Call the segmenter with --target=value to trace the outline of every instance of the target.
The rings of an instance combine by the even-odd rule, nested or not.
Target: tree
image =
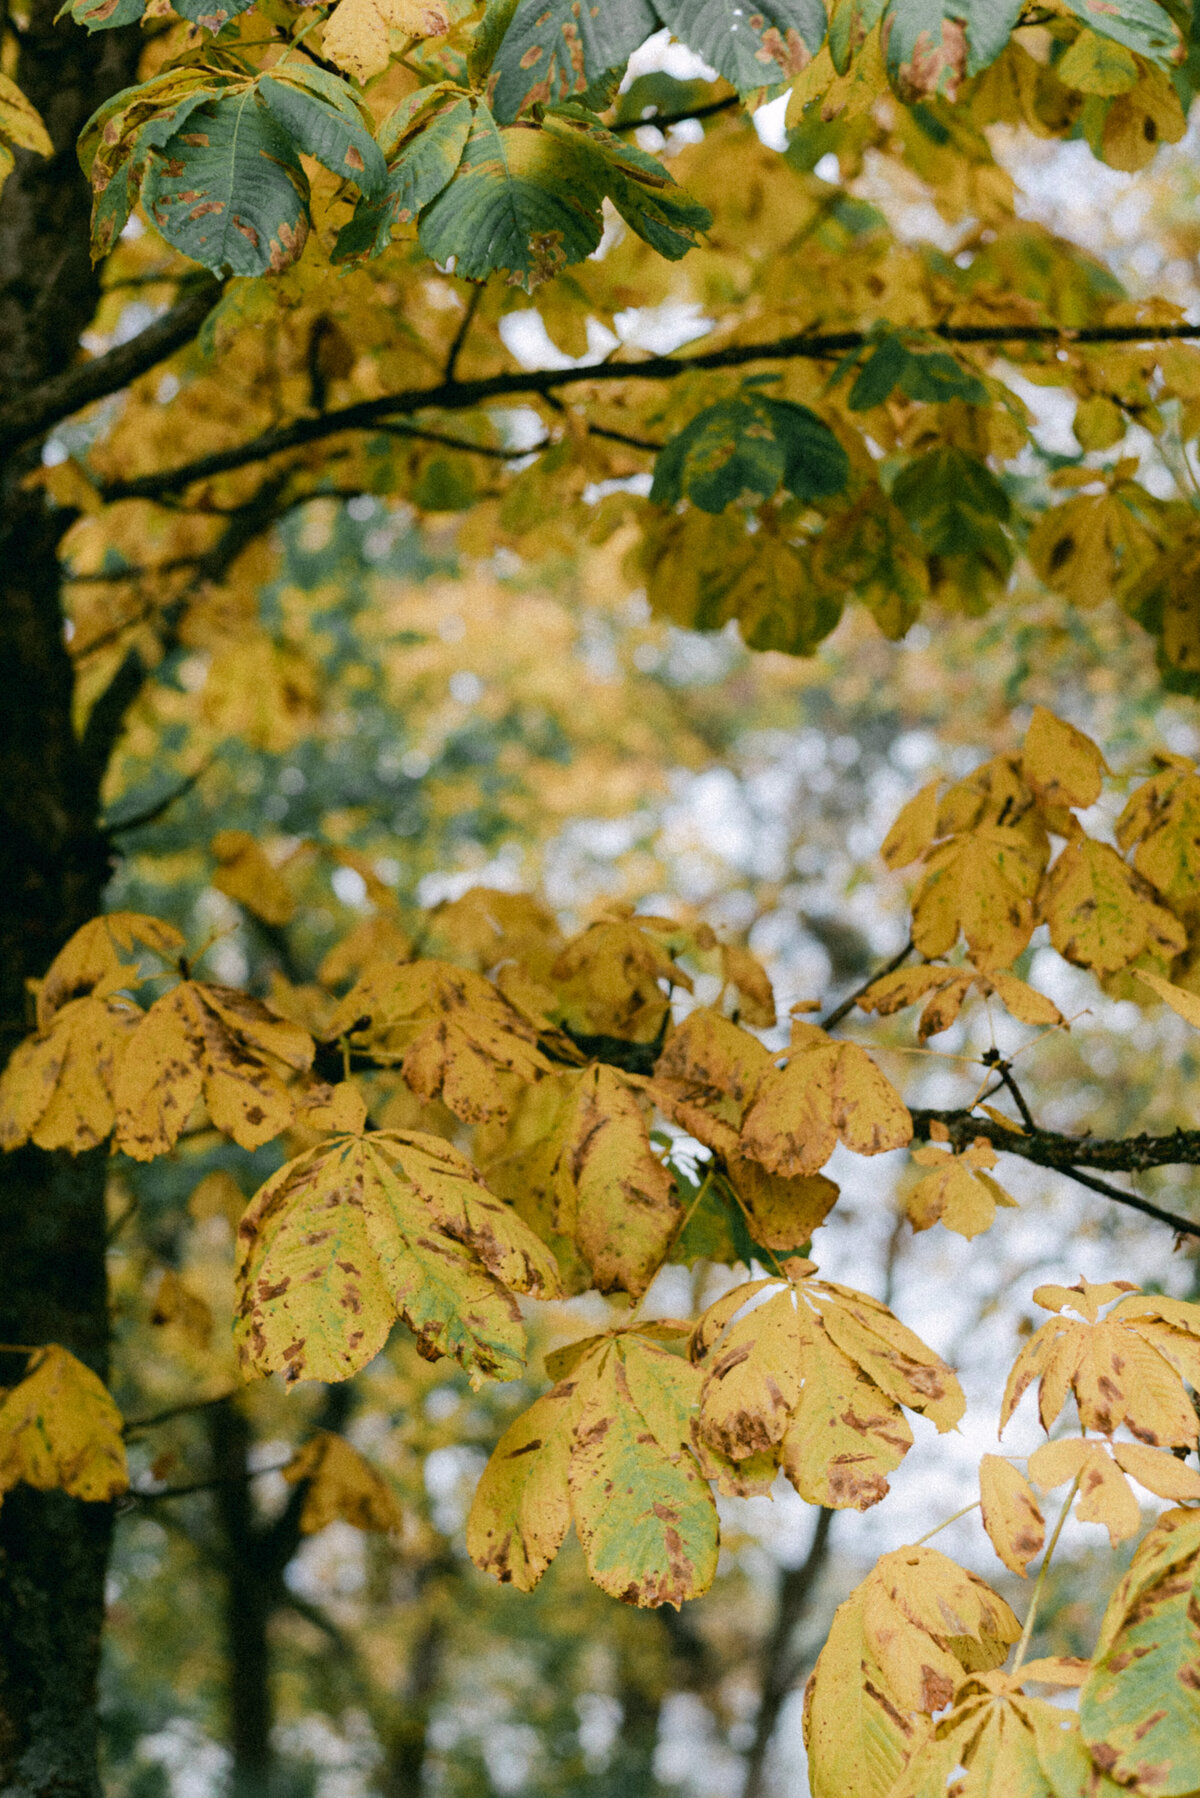
[[[4,658],[10,689],[0,746],[7,863],[1,942],[4,1051],[42,1031],[11,1067],[13,1149],[0,1172],[5,1264],[0,1335],[10,1345],[57,1346],[102,1381],[108,1374],[104,1102],[86,1125],[30,1123],[28,1079],[67,1004],[115,1041],[141,1027],[124,1001],[93,996],[144,939],[75,934],[100,910],[124,813],[107,811],[136,752],[137,724],[193,653],[227,652],[210,704],[258,705],[261,729],[304,720],[318,658],[248,621],[249,602],[279,549],[275,526],[317,495],[402,495],[423,511],[464,513],[459,543],[541,557],[606,537],[637,561],[659,613],[704,629],[736,619],[752,647],[806,653],[829,631],[852,592],[898,637],[925,603],[980,609],[1002,597],[1018,554],[1072,605],[1112,595],[1154,634],[1168,684],[1194,681],[1196,524],[1190,497],[1141,484],[1128,457],[1101,463],[1132,422],[1153,432],[1182,473],[1196,424],[1194,330],[1166,303],[1125,294],[1087,252],[1020,221],[984,130],[999,120],[1085,140],[1114,167],[1134,169],[1183,131],[1192,78],[1190,19],[1148,3],[1113,13],[835,14],[793,3],[744,19],[712,7],[621,5],[595,25],[530,6],[274,8],[172,12],[76,2],[73,23],[37,7],[9,13],[3,123],[13,165],[0,204],[5,321]],[[112,1515],[104,1502],[19,1482],[0,1508],[5,1745],[18,1791],[94,1790],[92,1690]],[[551,339],[577,356],[598,324],[684,296],[704,309],[712,347],[550,371],[517,365],[500,325],[533,297]],[[961,229],[956,257],[897,242],[882,214],[812,173],[830,155],[847,180],[870,153],[914,174]],[[1187,900],[1168,883],[1155,900],[1100,856],[1116,890],[1117,941],[1180,981]],[[651,1043],[640,1019],[600,1031],[584,989],[572,1025],[579,1055],[610,1034],[637,1045],[594,1073],[590,1105],[616,1107],[635,1141]],[[1080,456],[1068,467],[1022,466],[1030,418],[1003,373],[1016,359],[1030,377],[1074,394]],[[188,996],[158,1014],[307,1064],[312,1037],[242,1008],[224,1017]],[[660,21],[712,63],[717,81],[699,86],[649,74],[617,93],[630,54]],[[763,149],[743,111],[791,86],[788,155]],[[647,110],[706,134],[666,162],[635,142]],[[523,1042],[514,1066],[545,1075],[529,994],[519,1029],[498,999],[488,1028]],[[1092,853],[1075,842],[1042,902],[1069,918]],[[1004,870],[1021,921],[1041,873],[1042,839]],[[41,987],[33,1021],[26,993],[73,937],[76,985]],[[254,1131],[292,1119],[295,1095],[276,1069]],[[1037,1153],[1079,1168],[1078,1146],[1035,1138]],[[52,1358],[24,1377],[80,1381],[73,1364]],[[91,185],[93,271],[75,143]],[[953,885],[956,846],[940,843],[934,874]],[[1066,796],[1035,803],[1046,829],[1063,821]],[[604,1266],[600,1283],[638,1284],[654,1257],[640,1271]],[[177,954],[170,932],[148,925],[149,948]],[[515,1349],[502,1332],[487,1352],[511,1368]],[[643,955],[666,970],[674,934]],[[1125,1167],[1134,1150],[1115,1147],[1099,1174]],[[143,302],[166,308],[127,335]],[[958,1148],[976,1123],[945,1122]]]

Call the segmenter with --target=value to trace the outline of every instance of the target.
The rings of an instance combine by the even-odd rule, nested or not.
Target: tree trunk
[[[73,930],[99,910],[108,871],[107,847],[98,823],[100,769],[88,767],[72,726],[73,677],[64,642],[57,551],[69,515],[49,513],[40,494],[20,486],[36,451],[0,470],[0,661],[5,687],[0,709],[0,1065],[28,1027],[27,979],[39,976]],[[96,1684],[112,1509],[19,1486],[0,1505],[0,1788],[8,1798],[96,1798],[98,1794]],[[0,397],[11,397],[71,362],[94,309],[96,290],[87,248],[88,193],[74,160],[74,137],[96,104],[135,75],[138,34],[109,33],[100,45],[67,22],[54,27],[55,0],[36,0],[21,38],[16,78],[46,119],[58,153],[48,160],[21,151],[0,201]],[[0,1340],[7,1344],[62,1343],[104,1378],[108,1354],[103,1151],[72,1159],[27,1148],[0,1160]],[[9,1384],[24,1371],[19,1355],[0,1361],[0,1383]]]
[[[234,1399],[211,1407],[209,1418],[216,1514],[220,1531],[224,1577],[225,1653],[227,1704],[227,1741],[232,1755],[231,1798],[264,1798],[272,1783],[270,1646],[269,1629],[275,1580],[261,1550],[261,1532],[257,1529],[249,1475],[252,1437],[249,1421]]]
[[[813,1537],[804,1563],[781,1572],[774,1625],[763,1646],[761,1694],[753,1741],[747,1759],[742,1798],[761,1798],[766,1788],[768,1754],[784,1704],[794,1688],[801,1669],[793,1651],[792,1638],[806,1612],[828,1557],[830,1532],[834,1511],[823,1507],[818,1511]]]

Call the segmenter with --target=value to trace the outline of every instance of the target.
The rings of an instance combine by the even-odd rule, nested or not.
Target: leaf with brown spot
[[[171,1149],[202,1095],[214,1125],[246,1149],[258,1148],[286,1129],[293,1119],[296,1104],[278,1069],[305,1070],[311,1065],[314,1049],[311,1037],[301,1027],[281,1019],[260,1001],[236,990],[187,980],[161,996],[141,1020],[121,1058],[115,1082],[116,1146],[136,1160],[151,1160]]]
[[[467,1523],[467,1549],[476,1565],[502,1582],[514,1584],[520,1591],[532,1591],[559,1550],[571,1521],[568,1465],[580,1410],[579,1388],[575,1382],[563,1381],[538,1399],[509,1426],[495,1447],[476,1490]]]
[[[756,1037],[711,1009],[697,1008],[671,1033],[656,1065],[650,1092],[661,1111],[711,1149],[727,1157],[737,1152],[737,1140],[742,1120],[764,1071],[771,1066],[771,1054]]]
[[[577,1077],[574,1105],[564,1124],[556,1178],[559,1203],[558,1227],[573,1238],[601,1291],[623,1290],[640,1297],[665,1258],[683,1213],[672,1175],[652,1149],[648,1125],[636,1088],[612,1067],[598,1063]]]
[[[1041,1552],[1045,1539],[1045,1522],[1031,1487],[1019,1470],[1003,1457],[987,1454],[981,1458],[979,1472],[982,1521],[992,1545],[1003,1564],[1020,1577],[1025,1578],[1028,1562]]]
[[[1104,775],[1109,771],[1102,753],[1092,740],[1039,704],[1035,709],[1024,741],[1021,766],[1024,777],[1042,800],[1050,805],[1089,808],[1100,796]]]
[[[886,865],[894,871],[913,863],[924,854],[937,835],[940,780],[934,778],[903,806],[884,839],[880,853]]]
[[[824,1222],[838,1200],[840,1188],[823,1174],[803,1175],[787,1178],[769,1173],[759,1162],[735,1155],[728,1158],[724,1172],[744,1214],[753,1240],[770,1250],[791,1251],[808,1241],[814,1230]]]
[[[675,986],[691,991],[692,981],[660,941],[674,929],[669,920],[632,916],[603,918],[568,941],[552,967],[552,981],[560,998],[566,1025],[580,1036],[613,1036],[637,1042],[654,1042],[670,1007],[665,986]]]
[[[44,1031],[19,1043],[0,1077],[0,1147],[11,1151],[29,1140],[43,1150],[65,1149],[76,1154],[99,1145],[110,1135],[115,1123],[115,1090],[119,1061],[144,1016],[132,1002],[114,994],[103,998],[93,994],[68,1000],[50,1012]]]
[[[794,1027],[794,1039],[802,1028],[813,1035],[799,1035],[785,1069],[765,1071],[741,1131],[741,1153],[763,1164],[770,1172],[786,1177],[816,1174],[828,1159],[839,1140],[859,1154],[873,1155],[906,1145],[912,1138],[911,1116],[899,1095],[864,1049],[855,1044],[832,1041],[814,1026]]]
[[[1065,1438],[1042,1444],[1030,1457],[1028,1464],[1030,1477],[1039,1486],[1048,1491],[1078,1478],[1079,1492],[1074,1511],[1079,1521],[1101,1523],[1108,1530],[1111,1546],[1137,1533],[1142,1524],[1138,1502],[1105,1443],[1078,1438]]]
[[[920,1721],[902,1712],[886,1690],[884,1678],[868,1649],[864,1629],[865,1595],[861,1586],[835,1613],[827,1638],[806,1686],[803,1717],[810,1786],[816,1798],[887,1798],[920,1734]]]
[[[21,1481],[40,1490],[61,1489],[73,1497],[94,1502],[107,1502],[129,1488],[121,1415],[102,1381],[87,1367],[61,1345],[51,1344],[32,1353],[23,1378],[4,1395],[0,1407],[0,1496]]]
[[[235,1333],[244,1366],[260,1373],[283,1371],[286,1377],[341,1380],[359,1370],[382,1348],[398,1315],[414,1331],[421,1354],[454,1356],[476,1383],[488,1373],[513,1378],[523,1367],[524,1335],[511,1290],[556,1294],[557,1272],[543,1243],[489,1193],[470,1163],[442,1139],[421,1133],[377,1132],[362,1136],[339,1136],[284,1165],[255,1195],[239,1229],[239,1312]]]
[[[996,1165],[997,1156],[986,1139],[981,1138],[959,1153],[931,1145],[913,1150],[914,1161],[933,1170],[914,1186],[905,1199],[905,1209],[914,1230],[920,1232],[938,1222],[969,1240],[992,1226],[998,1206],[1014,1208],[1016,1204],[991,1176],[989,1170]]]
[[[1042,843],[1010,825],[983,824],[957,833],[934,845],[925,855],[923,869],[912,898],[913,938],[917,950],[926,957],[945,956],[954,946],[961,930],[977,967],[984,972],[1009,966],[1026,947],[1034,926],[1034,901],[1047,855]]]
[[[138,968],[138,945],[166,961],[182,952],[185,940],[174,926],[151,916],[121,911],[95,918],[76,931],[53,961],[37,990],[37,1020],[39,1031],[47,1031],[55,1014],[70,1001],[87,996],[105,997],[121,988],[133,988],[142,983]]]
[[[1067,845],[1043,881],[1038,896],[1038,917],[1049,925],[1052,944],[1067,959],[1100,974],[1116,972],[1147,949],[1170,959],[1187,947],[1185,929],[1171,913],[1155,902],[1151,889],[1139,875],[1128,867],[1110,845],[1082,838]]]
[[[1136,845],[1133,861],[1134,869],[1170,903],[1191,904],[1200,883],[1200,776],[1187,764],[1176,758],[1163,758],[1167,765],[1133,792],[1116,824],[1117,841],[1124,852]]]
[[[481,975],[446,961],[426,960],[398,964],[382,961],[369,965],[337,1008],[327,1030],[332,1040],[346,1035],[353,1046],[369,1051],[376,1060],[399,1064],[409,1086],[425,1100],[440,1096],[451,1111],[471,1125],[507,1117],[510,1101],[502,1073],[530,1083],[552,1068],[536,1046],[537,1030]]]
[[[343,1436],[323,1431],[308,1439],[283,1470],[283,1478],[292,1484],[306,1483],[299,1528],[304,1535],[313,1534],[338,1520],[360,1530],[387,1534],[402,1528],[404,1514],[391,1488],[371,1464]]]

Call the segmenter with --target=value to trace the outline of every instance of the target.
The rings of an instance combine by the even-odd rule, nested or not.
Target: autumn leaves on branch
[[[875,1297],[821,1277],[809,1252],[840,1191],[823,1170],[838,1146],[869,1157],[925,1139],[905,1205],[911,1225],[978,1236],[1013,1202],[994,1177],[998,1147],[1065,1168],[1083,1145],[1039,1129],[1007,1059],[985,1052],[975,1093],[956,1113],[912,1112],[867,1046],[813,1022],[811,1000],[794,1005],[787,1044],[762,1040],[776,1026],[772,986],[756,958],[703,925],[612,908],[569,939],[533,899],[479,888],[428,915],[417,953],[387,889],[374,880],[373,907],[307,986],[276,978],[271,1002],[198,978],[175,927],[134,913],[93,920],[65,946],[34,994],[34,1028],[0,1077],[0,1141],[78,1153],[105,1144],[137,1163],[181,1154],[194,1131],[213,1128],[247,1151],[278,1143],[282,1162],[252,1197],[238,1228],[236,1341],[245,1375],[340,1382],[369,1365],[401,1320],[422,1356],[454,1358],[473,1382],[520,1376],[528,1353],[520,1299],[548,1301],[589,1290],[625,1297],[615,1322],[546,1356],[551,1387],[507,1428],[481,1480],[467,1530],[479,1566],[526,1591],[539,1581],[574,1524],[593,1580],[626,1603],[679,1605],[712,1581],[720,1542],[715,1494],[767,1494],[780,1472],[811,1505],[864,1510],[880,1501],[913,1440],[910,1413],[950,1431],[965,1412],[955,1373]],[[1067,724],[1039,709],[1019,754],[999,756],[946,788],[933,781],[904,808],[882,847],[893,868],[913,865],[911,965],[896,965],[855,995],[862,1012],[887,1016],[919,1003],[918,1052],[979,1000],[1039,1033],[1068,1027],[1055,1004],[1014,969],[1036,930],[1113,992],[1166,1003],[1200,1027],[1193,954],[1200,775],[1179,757],[1161,757],[1116,819],[1114,843],[1088,830],[1108,770],[1098,748]],[[997,1671],[1021,1629],[997,1594],[923,1544],[885,1557],[839,1613],[809,1689],[807,1727],[818,1798],[879,1798],[878,1766],[915,1798],[945,1763],[1024,1754],[1054,1794],[1062,1767],[1125,1767],[1127,1683],[1106,1646],[1091,1665],[1037,1663],[1023,1677],[1084,1685],[1079,1727]],[[1180,1458],[1197,1446],[1200,1307],[1115,1283],[1039,1287],[1033,1299],[1052,1315],[1015,1359],[1000,1424],[1035,1381],[1047,1441],[1026,1460],[985,1454],[980,1467],[980,1517],[1001,1562],[1020,1576],[1047,1543],[1039,1492],[1068,1487],[1066,1510],[1106,1526],[1114,1545],[1141,1527],[1136,1485],[1176,1504],[1200,1501],[1200,1476]],[[0,1493],[20,1480],[102,1502],[127,1490],[126,1426],[98,1379],[56,1344],[6,1344],[24,1371],[0,1404]],[[305,1529],[337,1515],[368,1529],[395,1527],[387,1483],[344,1438],[323,1431],[304,1444],[285,1471],[306,1484]],[[280,929],[290,916],[287,879],[251,838],[226,832],[213,844],[219,886]],[[698,1320],[642,1318],[641,1303],[663,1265],[704,1261],[736,1271]],[[1180,1602],[1175,1568],[1200,1565],[1200,1534],[1187,1510],[1159,1523],[1134,1563],[1165,1608]],[[1104,1644],[1137,1627],[1125,1585],[1114,1594]],[[1159,1159],[1200,1159],[1181,1135],[1160,1140]],[[1050,1436],[1072,1394],[1083,1434]],[[187,1305],[179,1280],[159,1294],[165,1316]],[[1148,1165],[1139,1137],[1127,1165]]]

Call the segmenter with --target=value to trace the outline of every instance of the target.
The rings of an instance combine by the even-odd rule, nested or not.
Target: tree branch
[[[691,356],[649,356],[638,362],[599,362],[565,370],[514,370],[471,381],[449,380],[355,403],[317,416],[307,415],[271,429],[243,443],[157,473],[110,483],[99,490],[105,500],[160,497],[198,480],[229,472],[343,432],[377,428],[386,420],[407,417],[427,409],[465,411],[493,399],[518,395],[545,396],[564,386],[637,380],[673,380],[691,372],[740,367],[763,361],[832,360],[869,343],[871,334],[863,329],[832,332],[802,332],[758,344],[737,343]],[[1160,342],[1200,338],[1200,325],[1063,327],[1048,325],[981,326],[932,324],[927,333],[951,344],[1000,347],[1006,344],[1106,344]]]
[[[0,407],[0,451],[8,451],[44,434],[51,427],[94,401],[116,392],[194,339],[223,292],[222,284],[210,278],[188,286],[173,307],[133,338],[88,361],[71,366]]]
[[[1036,1128],[1025,1134],[967,1110],[946,1111],[914,1110],[912,1116],[914,1140],[930,1141],[932,1124],[943,1126],[954,1149],[962,1149],[981,1136],[995,1149],[1018,1156],[1034,1164],[1059,1173],[1123,1205],[1166,1224],[1180,1234],[1200,1237],[1200,1224],[1081,1171],[1084,1166],[1119,1172],[1140,1172],[1156,1166],[1200,1165],[1200,1131],[1177,1131],[1168,1136],[1102,1140],[1073,1137]]]
[[[830,1012],[826,1018],[819,1021],[819,1027],[828,1032],[847,1017],[861,997],[879,980],[898,969],[908,957],[914,946],[911,936],[902,949],[884,966],[874,971],[852,992]]]

